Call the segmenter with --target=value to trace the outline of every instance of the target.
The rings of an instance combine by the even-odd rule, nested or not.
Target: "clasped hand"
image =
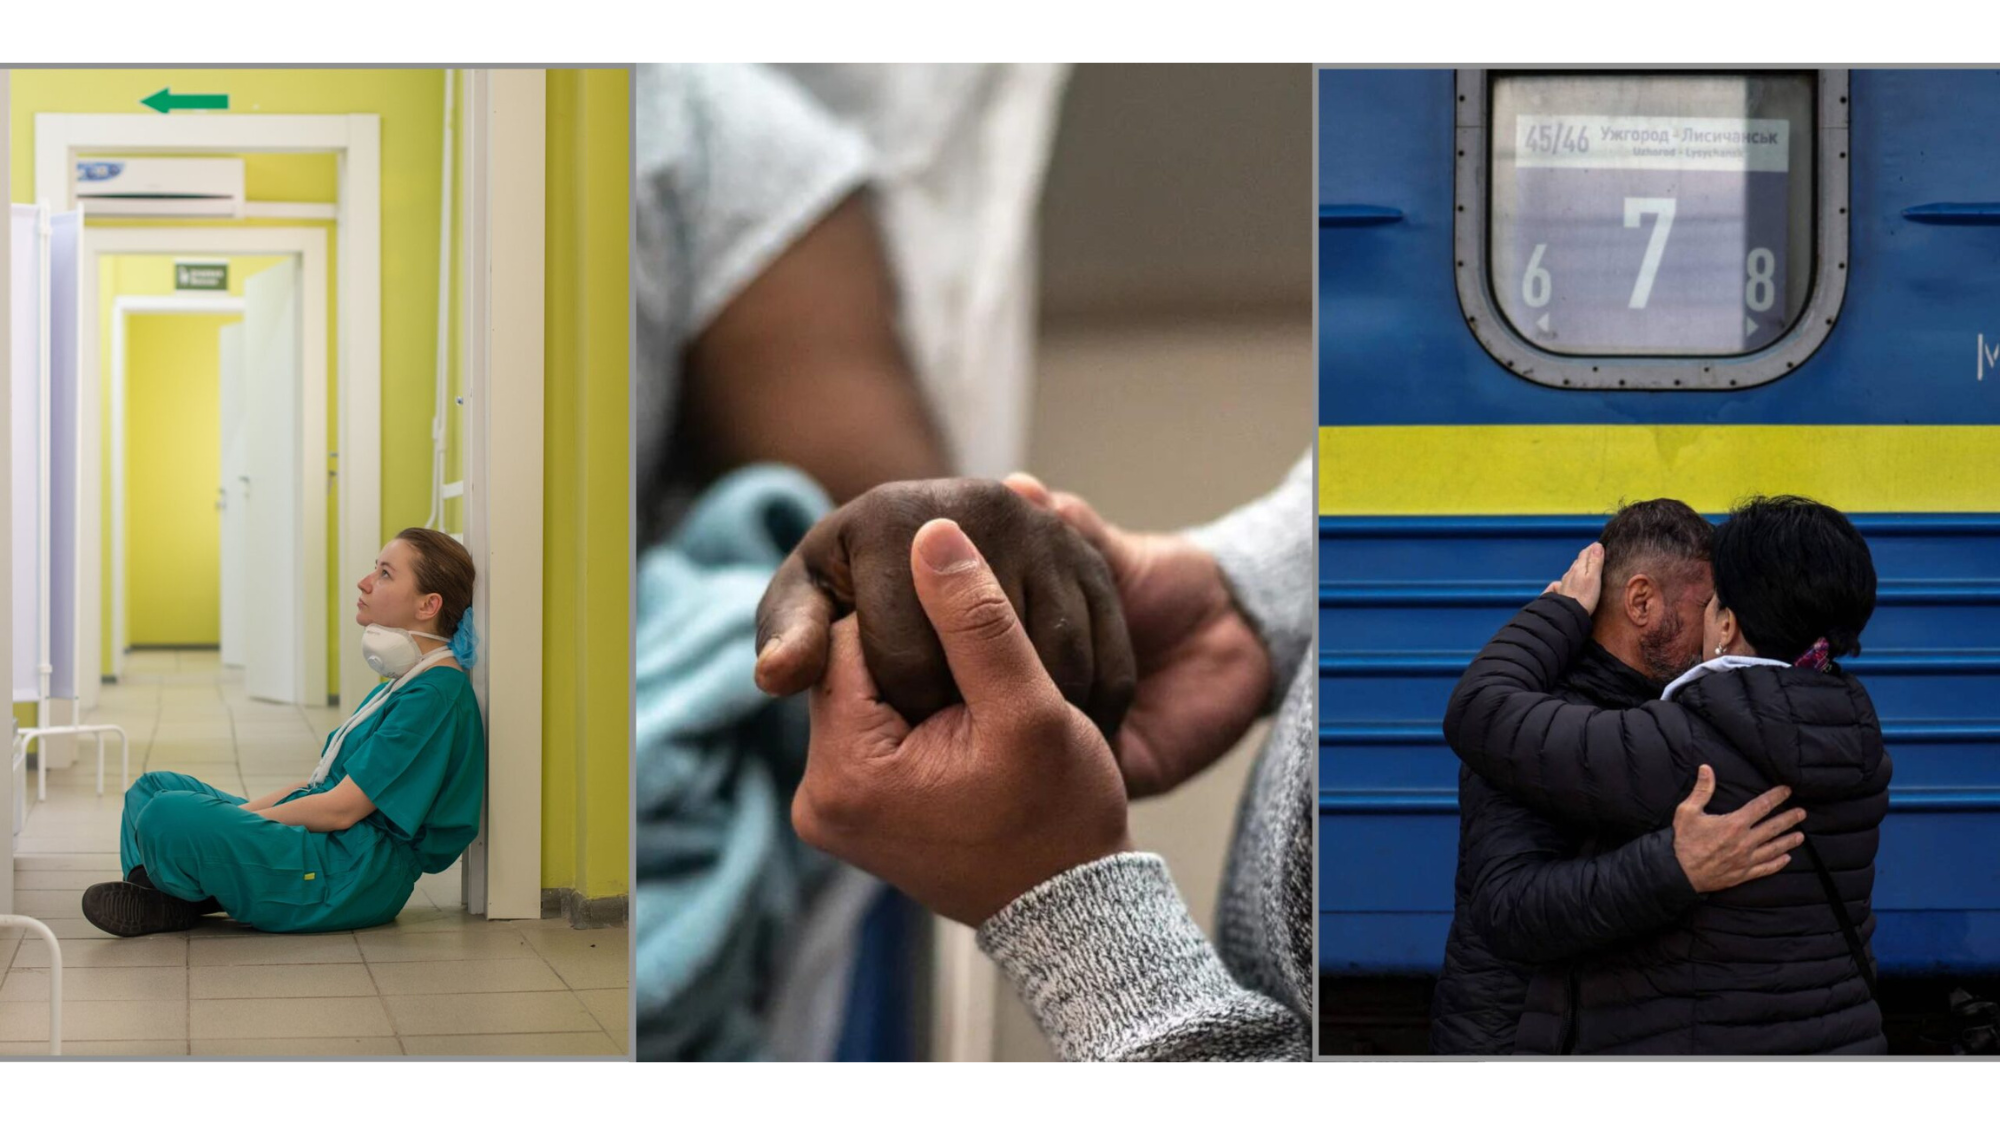
[[[1127,534],[1106,523],[1084,502],[1020,475],[1005,483],[951,482],[890,486],[839,510],[814,529],[782,567],[760,606],[758,681],[780,695],[812,686],[810,758],[792,813],[802,839],[885,878],[944,915],[976,924],[1049,876],[1127,848],[1126,799],[1170,788],[1211,763],[1242,737],[1271,692],[1269,657],[1230,597],[1213,558],[1184,538]],[[1038,614],[1039,598],[1080,609]]]

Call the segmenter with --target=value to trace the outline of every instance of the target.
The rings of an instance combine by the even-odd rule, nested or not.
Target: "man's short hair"
[[[1684,578],[1692,565],[1710,562],[1715,527],[1688,505],[1670,497],[1627,503],[1607,522],[1599,538],[1605,552],[1603,580],[1606,591],[1622,585],[1635,573],[1646,572],[1664,585],[1675,585]]]

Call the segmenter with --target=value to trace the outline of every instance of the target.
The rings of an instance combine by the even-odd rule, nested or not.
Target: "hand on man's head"
[[[962,698],[931,622],[924,613],[912,580],[911,545],[918,529],[931,519],[952,519],[979,548],[1061,697],[1084,711],[1102,730],[1115,733],[1131,701],[1135,676],[1132,644],[1110,572],[1099,552],[1054,514],[1025,501],[999,482],[972,478],[894,483],[877,487],[820,520],[782,564],[758,607],[758,685],[771,694],[792,695],[817,683],[828,668],[831,623],[846,613],[854,615],[861,654],[882,698],[910,723],[918,723]]]
[[[792,804],[793,823],[803,841],[881,877],[943,916],[977,926],[1021,894],[1065,870],[1128,849],[1125,786],[1103,735],[1056,687],[993,570],[957,524],[941,519],[925,524],[915,537],[904,570],[964,699],[913,725],[885,700],[872,676],[858,620],[850,616],[830,625],[824,676],[810,694],[811,736],[806,771]]]
[[[1562,577],[1545,588],[1544,594],[1557,593],[1577,601],[1587,614],[1595,614],[1601,596],[1605,551],[1601,544],[1593,542],[1580,552]]]

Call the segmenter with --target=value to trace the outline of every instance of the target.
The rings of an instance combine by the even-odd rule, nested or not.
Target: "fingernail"
[[[1039,498],[1038,502],[1049,498],[1049,492],[1045,485],[1036,477],[1028,472],[1017,471],[1009,474],[1006,480],[1027,487],[1036,493]]]
[[[975,565],[978,559],[976,549],[958,525],[950,519],[934,519],[920,528],[916,538],[918,552],[927,566],[936,573],[951,573]]]
[[[782,637],[778,635],[772,635],[763,645],[757,654],[760,661],[781,645]]]

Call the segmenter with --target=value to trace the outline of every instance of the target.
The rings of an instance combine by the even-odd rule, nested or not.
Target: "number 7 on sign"
[[[1628,305],[1629,309],[1643,309],[1647,307],[1651,291],[1671,229],[1676,209],[1676,201],[1672,198],[1628,198],[1624,200],[1624,227],[1639,228],[1643,216],[1650,213],[1657,216]]]

